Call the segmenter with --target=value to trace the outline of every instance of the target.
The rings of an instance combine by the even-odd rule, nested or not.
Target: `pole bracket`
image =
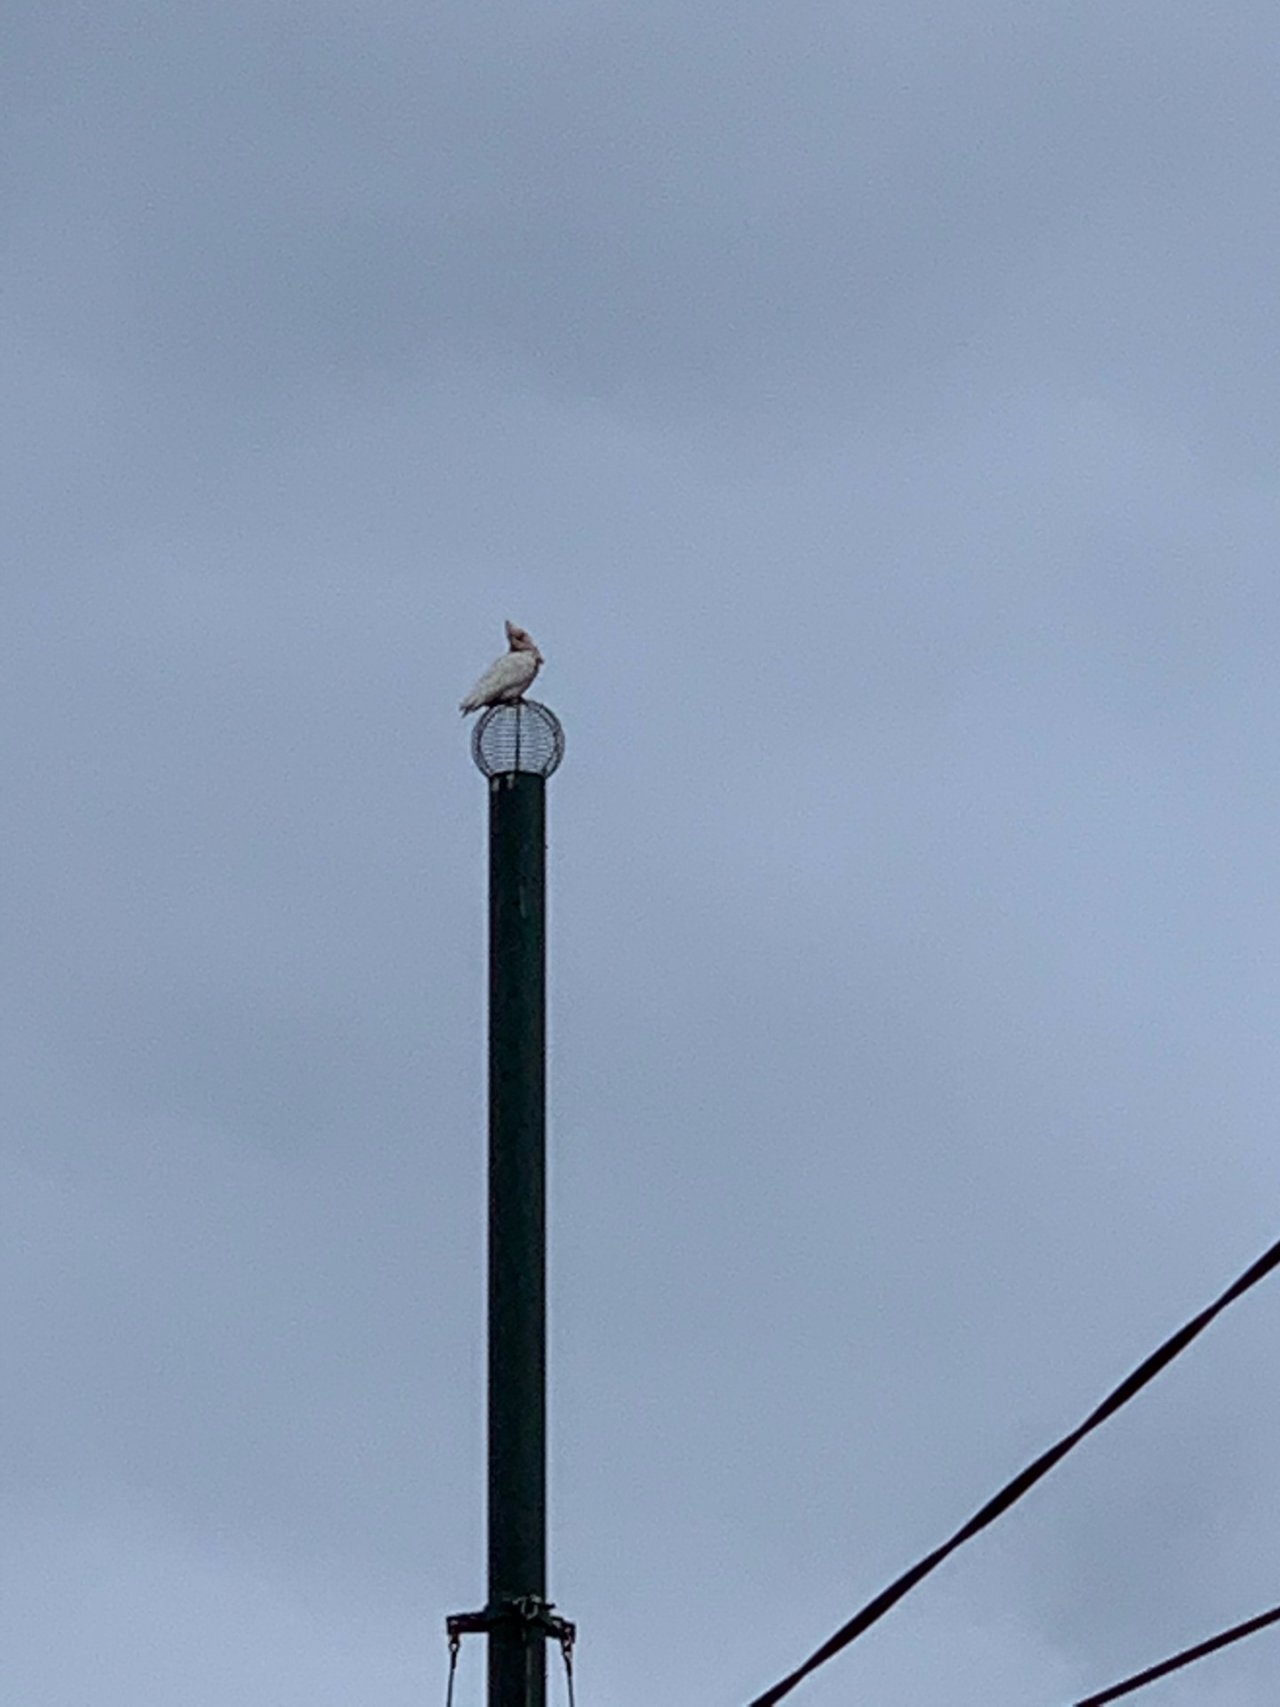
[[[479,1611],[451,1615],[446,1618],[449,1655],[447,1707],[452,1707],[454,1682],[462,1636],[466,1634],[487,1634],[499,1629],[517,1628],[525,1640],[530,1634],[557,1641],[560,1648],[566,1677],[569,1707],[574,1707],[574,1646],[577,1632],[575,1623],[555,1615],[553,1605],[534,1593],[489,1605]]]
[[[576,1637],[576,1624],[555,1614],[553,1604],[532,1593],[489,1605],[478,1611],[449,1615],[446,1620],[446,1629],[451,1647],[456,1645],[465,1634],[486,1634],[498,1629],[509,1629],[514,1626],[526,1634],[539,1634],[560,1644],[561,1648],[571,1651]]]

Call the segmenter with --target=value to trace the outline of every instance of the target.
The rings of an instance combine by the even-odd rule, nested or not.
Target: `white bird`
[[[508,620],[505,625],[509,648],[483,675],[460,705],[461,713],[466,714],[485,706],[519,700],[532,684],[544,659],[529,634]]]

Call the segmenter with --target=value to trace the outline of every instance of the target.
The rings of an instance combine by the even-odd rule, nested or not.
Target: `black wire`
[[[574,1675],[571,1646],[566,1644],[562,1644],[562,1655],[566,1679],[567,1693],[567,1707],[575,1707]]]
[[[1074,1703],[1072,1707],[1102,1707],[1216,1651],[1244,1638],[1280,1620],[1280,1605],[1216,1635],[1110,1687]]]
[[[1081,1423],[1012,1479],[949,1539],[910,1568],[867,1603],[793,1671],[750,1703],[750,1707],[776,1707],[801,1681],[857,1639],[954,1552],[1017,1502],[1079,1443],[1126,1404],[1185,1349],[1225,1309],[1280,1265],[1279,1239],[1214,1301],[1169,1338],[1131,1373]]]

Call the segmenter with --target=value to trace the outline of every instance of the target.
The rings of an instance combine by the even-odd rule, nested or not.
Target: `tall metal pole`
[[[490,779],[489,863],[488,1515],[488,1587],[490,1608],[546,1605],[546,1553],[545,824],[545,781],[541,775],[513,771]],[[546,1690],[545,1632],[529,1619],[506,1618],[494,1623],[488,1638],[488,1707],[544,1707]]]
[[[553,713],[535,702],[519,701],[485,710],[473,733],[473,757],[489,781],[488,1340],[488,1601],[481,1611],[448,1617],[452,1683],[462,1634],[483,1632],[488,1638],[488,1707],[546,1707],[546,1639],[558,1641],[571,1677],[574,1625],[554,1615],[547,1593],[546,1303],[546,780],[559,765],[564,733]]]

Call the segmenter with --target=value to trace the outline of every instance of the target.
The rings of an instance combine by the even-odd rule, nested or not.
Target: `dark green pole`
[[[576,1627],[547,1602],[546,1275],[546,888],[545,783],[560,765],[565,735],[556,715],[538,702],[518,700],[487,707],[472,730],[472,756],[489,784],[488,1597],[483,1609],[446,1617],[450,1656],[450,1700],[463,1635],[484,1634],[488,1645],[488,1707],[546,1707],[546,1641],[559,1644],[570,1688]]]
[[[545,779],[539,774],[517,770],[490,777],[489,885],[488,1488],[488,1707],[546,1707],[546,1630],[531,1612],[546,1605],[546,1218]]]

